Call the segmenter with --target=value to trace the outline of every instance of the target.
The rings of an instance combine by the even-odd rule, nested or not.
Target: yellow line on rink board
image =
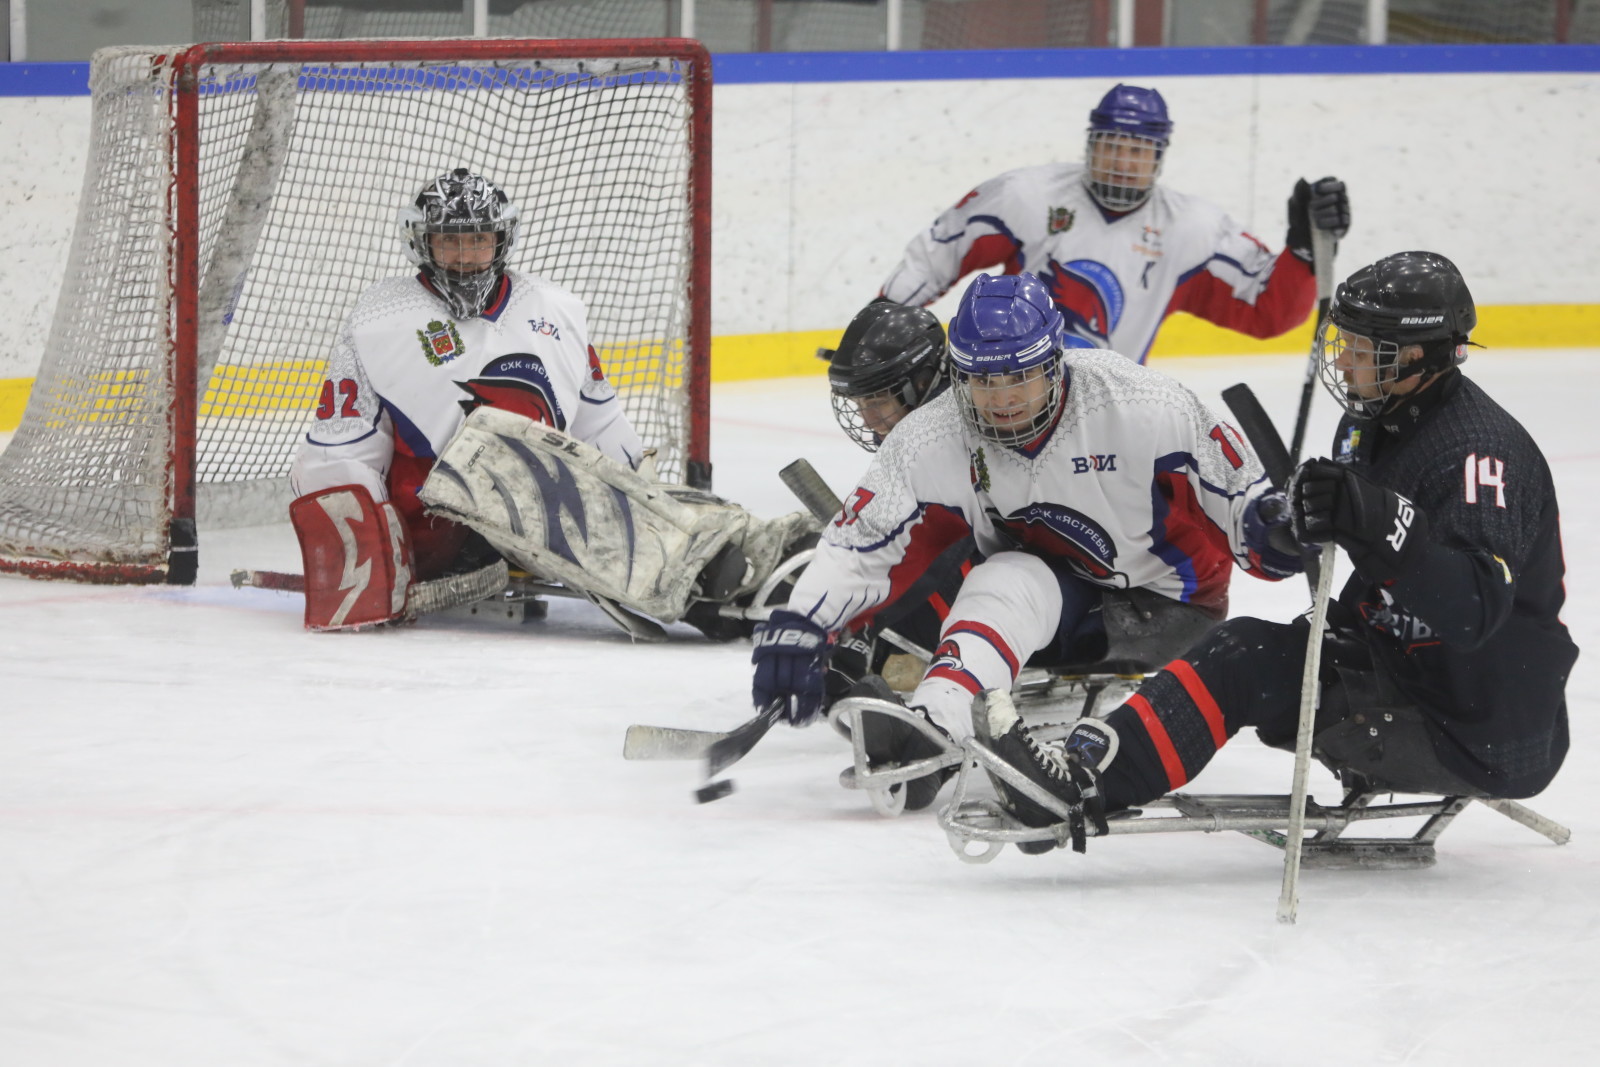
[[[838,329],[718,336],[712,340],[712,381],[725,382],[824,374],[827,365],[816,357],[817,348],[835,346],[843,332],[842,324]],[[1600,304],[1556,304],[1548,305],[1498,305],[1479,307],[1479,324],[1472,339],[1492,348],[1600,347]],[[1165,322],[1150,355],[1155,358],[1265,354],[1305,354],[1313,328],[1311,320],[1275,339],[1255,340],[1179,312]],[[256,381],[257,392],[241,401],[250,410],[277,410],[313,402],[318,367],[296,364],[253,375],[233,369],[230,376]],[[17,429],[34,382],[31,378],[0,379],[0,433]],[[205,415],[243,414],[245,408],[206,405]]]

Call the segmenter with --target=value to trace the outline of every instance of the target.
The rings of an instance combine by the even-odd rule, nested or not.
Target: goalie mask
[[[518,231],[518,212],[501,189],[486,178],[462,167],[429,182],[416,198],[413,205],[400,211],[399,221],[409,256],[458,319],[481,315],[493,297]]]
[[[936,317],[926,310],[877,299],[855,315],[830,361],[828,374],[836,420],[848,436],[867,451],[875,451],[886,434],[908,413],[942,391],[948,381],[944,366],[945,334]]]
[[[1122,213],[1134,210],[1149,198],[1159,176],[1172,128],[1164,100],[1157,90],[1119,84],[1109,91],[1091,112],[1086,151],[1084,183],[1095,200],[1108,211]]]
[[[1327,318],[1319,326],[1314,355],[1323,385],[1350,415],[1362,419],[1375,418],[1391,410],[1412,388],[1397,394],[1394,386],[1408,379],[1432,377],[1464,362],[1469,335],[1477,322],[1474,301],[1458,269],[1449,259],[1432,252],[1406,252],[1391,255],[1357,271],[1337,287]]]
[[[1063,359],[1064,321],[1044,284],[1031,273],[999,276],[978,275],[963,295],[957,313],[950,322],[948,348],[951,375],[959,409],[969,430],[1002,445],[1020,448],[1030,445],[1048,430],[1061,407],[1066,368]]]

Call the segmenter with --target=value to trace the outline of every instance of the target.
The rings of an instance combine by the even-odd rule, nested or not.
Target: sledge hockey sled
[[[1329,807],[1307,799],[1301,866],[1310,869],[1410,869],[1434,866],[1436,841],[1457,815],[1475,800],[1561,845],[1567,842],[1571,831],[1517,802],[1466,792],[1400,801],[1395,795],[1413,793],[1416,783],[1390,784],[1342,769],[1343,800]],[[972,738],[962,745],[962,760],[952,799],[936,816],[953,850],[966,863],[990,862],[1007,844],[1046,843],[1068,846],[1073,812],[1066,805]],[[1235,831],[1283,850],[1290,817],[1290,796],[1237,794],[1197,795],[1173,792],[1140,808],[1107,814],[1106,835]],[[972,795],[972,783],[990,774],[1060,818],[1056,824],[1037,828],[1024,825],[993,799]],[[1376,819],[1423,818],[1422,826],[1408,837],[1364,837],[1344,835],[1355,824]],[[1088,836],[1101,836],[1089,819],[1083,827]]]
[[[1106,653],[1094,662],[1027,667],[1019,673],[1013,691],[1025,720],[1048,714],[1059,718],[1065,712],[1071,720],[1106,713],[1150,674],[1200,640],[1216,622],[1187,605],[1143,589],[1106,591],[1102,601],[1107,642]],[[969,760],[961,748],[915,712],[879,699],[846,697],[835,702],[829,710],[829,723],[852,744],[853,763],[839,775],[842,787],[864,790],[875,811],[892,818],[904,811],[904,783]],[[871,766],[860,733],[852,728],[860,710],[892,716],[912,726],[941,748],[938,754],[908,763]],[[932,655],[888,631],[878,636],[927,662]]]

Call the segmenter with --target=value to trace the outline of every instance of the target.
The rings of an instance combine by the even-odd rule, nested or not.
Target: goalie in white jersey
[[[970,733],[969,706],[982,689],[1009,689],[1023,664],[1095,662],[1108,644],[1099,606],[1105,590],[1143,590],[1171,606],[1174,623],[1194,633],[1226,615],[1229,582],[1234,565],[1271,580],[1297,573],[1301,566],[1281,494],[1274,493],[1248,444],[1178,382],[1108,351],[1064,348],[1064,319],[1040,280],[1026,274],[974,279],[948,329],[952,389],[909,414],[889,433],[860,484],[850,493],[788,601],[756,634],[754,700],[761,707],[780,700],[789,721],[803,725],[820,710],[830,640],[843,629],[860,626],[911,588],[931,559],[968,536],[985,560],[969,572],[948,612],[934,660],[908,702],[948,736]],[[901,763],[927,756],[925,736],[886,716],[866,716],[867,747],[874,760]],[[906,808],[927,807],[948,774],[941,772],[907,784]]]
[[[718,640],[744,633],[752,599],[813,526],[803,513],[765,522],[700,490],[658,482],[641,461],[646,453],[590,343],[585,307],[576,296],[544,279],[505,268],[517,235],[518,210],[493,182],[462,167],[431,182],[400,215],[401,234],[419,273],[379,281],[363,293],[343,325],[313,421],[290,475],[297,497],[290,509],[306,566],[306,626],[320,630],[373,625],[500,594],[506,587],[506,561],[591,600],[636,636],[665,636],[643,615],[669,622],[684,618]]]
[[[1173,126],[1159,91],[1117,84],[1091,112],[1085,163],[1049,163],[1015,169],[980,184],[908,244],[903,258],[882,286],[882,295],[900,304],[927,305],[969,273],[995,266],[1038,275],[1064,314],[1066,330],[1094,347],[1111,349],[1143,363],[1166,316],[1178,310],[1257,338],[1275,337],[1303,323],[1316,301],[1310,238],[1313,227],[1343,238],[1351,215],[1344,184],[1333,178],[1297,183],[1289,203],[1286,248],[1276,255],[1216,205],[1157,184]]]

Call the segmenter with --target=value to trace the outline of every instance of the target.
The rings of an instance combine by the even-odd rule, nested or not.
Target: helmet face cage
[[[1085,165],[1085,183],[1093,198],[1108,211],[1127,212],[1143,204],[1153,191],[1164,162],[1167,141],[1138,136],[1124,131],[1090,128],[1087,139]]]
[[[1056,414],[1062,399],[1063,364],[1058,347],[1050,359],[1015,374],[978,375],[956,370],[953,376],[959,411],[968,429],[978,435],[1006,447],[1024,447],[1039,438],[1049,427]],[[1025,410],[1036,404],[1037,408],[1028,418],[996,424],[993,411],[1020,406]]]
[[[461,167],[432,181],[418,196],[413,205],[400,212],[400,223],[408,253],[457,317],[471,317],[482,313],[492,297],[518,233],[518,211],[494,183]],[[456,265],[446,266],[439,261],[433,240],[435,234],[472,234],[494,233],[496,246],[488,265],[467,271]]]
[[[1394,385],[1405,377],[1400,366],[1401,345],[1394,341],[1369,337],[1340,326],[1329,316],[1323,320],[1316,337],[1314,357],[1323,386],[1349,415],[1359,419],[1373,419],[1386,412],[1392,403]]]

